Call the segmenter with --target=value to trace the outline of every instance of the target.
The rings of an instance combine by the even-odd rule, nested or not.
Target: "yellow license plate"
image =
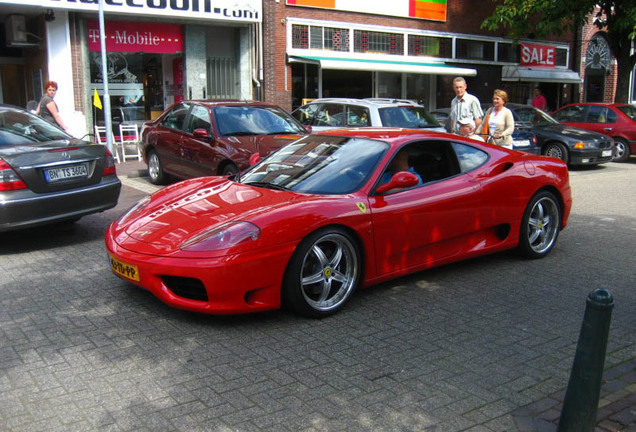
[[[116,274],[131,280],[136,281],[140,281],[139,272],[137,267],[118,260],[110,255],[111,270]]]

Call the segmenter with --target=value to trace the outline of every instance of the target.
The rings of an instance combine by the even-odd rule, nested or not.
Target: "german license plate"
[[[111,256],[110,257],[110,262],[112,271],[116,274],[131,280],[136,281],[140,281],[139,272],[137,267],[133,265],[123,262]]]
[[[47,182],[54,182],[63,180],[68,179],[80,177],[87,177],[88,175],[87,164],[83,163],[85,164],[72,165],[60,168],[48,169],[44,169],[44,174]]]
[[[513,142],[515,147],[525,147],[530,146],[530,140],[516,140]]]
[[[612,150],[603,150],[602,153],[602,157],[608,157],[612,156]]]

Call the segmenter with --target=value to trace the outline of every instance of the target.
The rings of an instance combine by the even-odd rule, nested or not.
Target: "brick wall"
[[[474,34],[504,37],[505,33],[502,29],[497,32],[488,32],[480,28],[482,22],[493,13],[495,4],[489,1],[477,0],[454,0],[447,3],[447,21],[443,22],[384,16],[292,6],[287,6],[285,0],[265,0],[263,3],[264,75],[263,96],[264,100],[275,103],[286,109],[291,109],[291,98],[292,78],[291,67],[287,65],[285,60],[286,38],[286,21],[288,17],[384,26],[412,29],[467,34]],[[571,34],[565,34],[559,37],[545,39],[547,40],[566,41],[570,42],[574,39]]]
[[[581,57],[580,74],[582,79],[585,79],[586,65],[585,55],[589,44],[593,37],[598,33],[604,33],[593,24],[593,16],[590,16],[586,25],[584,25],[581,31]],[[603,102],[612,103],[615,99],[617,83],[617,67],[615,58],[612,55],[610,69],[606,76],[605,81],[604,98]],[[579,99],[580,103],[585,101],[585,85],[582,85]]]

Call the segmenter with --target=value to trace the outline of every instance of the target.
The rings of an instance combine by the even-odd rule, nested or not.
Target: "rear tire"
[[[629,144],[624,140],[620,138],[615,138],[615,146],[616,144],[613,162],[623,162],[627,161],[630,157],[631,153]]]
[[[521,254],[528,258],[535,259],[542,258],[548,255],[556,242],[558,237],[561,225],[561,208],[557,199],[552,192],[545,191],[541,191],[534,195],[527,206],[522,219],[519,237],[519,244],[518,248]]]
[[[305,238],[298,246],[291,258],[286,270],[281,293],[283,305],[299,314],[310,317],[323,317],[331,315],[340,310],[347,302],[357,287],[360,277],[360,254],[355,240],[343,230],[335,227],[329,227],[317,231]]]
[[[148,172],[149,178],[152,183],[156,185],[164,185],[167,181],[167,175],[164,171],[160,158],[155,150],[150,150],[148,157]]]

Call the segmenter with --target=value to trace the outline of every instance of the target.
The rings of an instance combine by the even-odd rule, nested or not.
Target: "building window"
[[[361,53],[376,53],[398,55],[404,55],[404,35],[396,33],[388,33],[374,32],[363,30],[354,30],[354,51]]]
[[[324,49],[335,51],[349,51],[349,30],[345,29],[334,28],[330,28],[324,27]]]
[[[565,49],[556,48],[556,53],[555,64],[556,66],[560,66],[567,67],[568,65],[568,51],[569,50]]]
[[[503,43],[499,42],[498,45],[498,61],[501,62],[519,63],[520,59],[519,46],[515,46],[511,43]]]
[[[456,59],[475,60],[479,60],[494,61],[494,42],[463,39],[457,39],[456,44]]]
[[[323,49],[323,27],[317,26],[310,26],[310,48],[315,49]]]
[[[427,56],[445,58],[452,58],[452,39],[450,38],[426,36],[408,35],[408,55],[415,56]]]
[[[308,39],[309,41],[309,30],[308,26],[304,25],[292,25],[292,48],[298,48],[307,49],[309,46]]]

